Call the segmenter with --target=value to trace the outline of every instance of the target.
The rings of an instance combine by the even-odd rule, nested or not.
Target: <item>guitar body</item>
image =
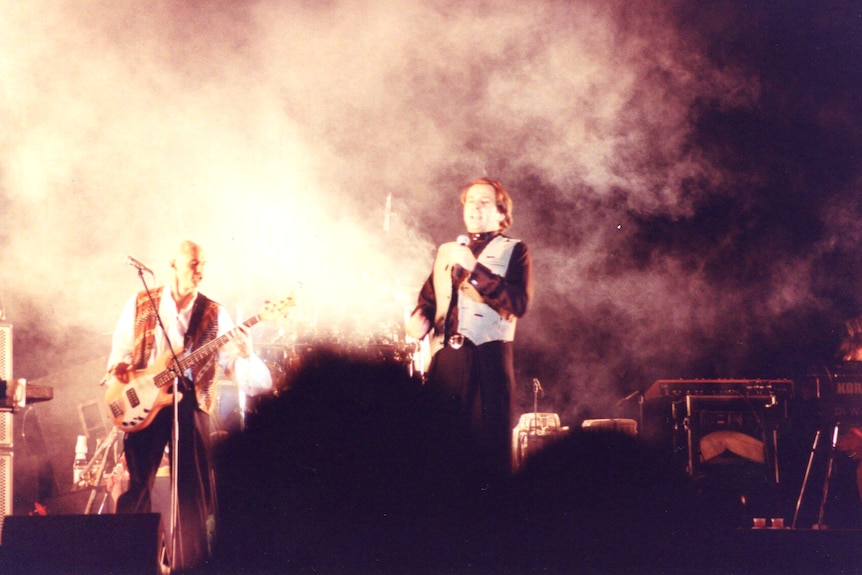
[[[125,432],[135,432],[147,427],[155,416],[162,408],[173,404],[174,379],[167,376],[167,368],[172,360],[171,352],[167,351],[144,370],[129,371],[129,383],[124,383],[114,377],[109,378],[105,399],[109,417],[118,429]],[[182,399],[182,393],[178,392],[177,402]]]
[[[168,350],[144,369],[129,372],[129,383],[124,383],[112,376],[108,379],[105,401],[109,417],[118,429],[125,432],[134,432],[145,428],[162,408],[173,404],[175,383],[174,373],[169,369],[173,360],[173,354]],[[249,328],[261,320],[267,320],[285,314],[286,310],[294,305],[294,297],[290,295],[277,302],[267,302],[257,314],[239,326],[183,356],[182,349],[174,350],[179,360],[179,368],[181,372],[194,367],[228,343],[231,337],[239,332],[240,327]],[[178,392],[178,402],[182,397],[182,393]]]

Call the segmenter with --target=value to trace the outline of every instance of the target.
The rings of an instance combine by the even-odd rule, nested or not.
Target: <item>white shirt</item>
[[[218,350],[218,362],[224,373],[230,373],[232,378],[246,394],[253,395],[272,388],[272,379],[271,374],[265,363],[253,353],[247,358],[240,357],[235,345],[229,343]],[[113,334],[112,343],[112,350],[108,360],[108,371],[121,362],[132,364],[134,349],[134,327],[137,295],[134,295],[127,302],[119,318]],[[178,309],[169,289],[166,286],[160,299],[158,312],[169,338],[170,344],[178,351],[182,349],[185,335],[190,321],[194,298],[185,309]],[[154,332],[154,344],[148,364],[166,352],[170,347],[158,323]],[[233,329],[235,325],[225,307],[218,305],[218,338]]]

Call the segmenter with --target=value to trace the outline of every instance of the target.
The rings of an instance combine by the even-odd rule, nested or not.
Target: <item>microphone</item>
[[[452,268],[452,277],[455,282],[460,283],[465,278],[464,271],[462,266],[458,264],[454,264]],[[457,236],[456,243],[462,246],[469,246],[469,238],[466,234],[462,234]]]
[[[155,275],[147,266],[142,263],[131,256],[128,256],[127,260],[127,264],[128,264],[136,268],[140,272],[146,272],[153,276]]]
[[[538,413],[538,399],[540,395],[544,398],[544,391],[538,378],[532,378],[533,388],[533,397],[534,401],[533,403],[534,409],[534,413]]]
[[[532,382],[534,387],[534,392],[540,394],[544,397],[544,391],[538,378],[532,378]]]
[[[620,405],[637,397],[641,394],[640,390],[635,390],[627,395],[616,402],[615,407]]]

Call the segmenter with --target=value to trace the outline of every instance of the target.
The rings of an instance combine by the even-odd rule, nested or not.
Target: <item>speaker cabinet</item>
[[[749,438],[758,443],[760,461],[768,465],[775,462],[778,438],[778,430],[781,423],[787,419],[787,403],[773,406],[768,403],[755,401],[745,398],[686,396],[685,420],[681,428],[687,430],[684,442],[687,446],[687,469],[692,476],[697,476],[702,470],[706,454],[702,453],[702,439],[714,432],[729,432],[743,438]],[[731,455],[735,454],[744,458],[745,450],[735,451],[729,448]],[[747,459],[754,462],[754,456]]]
[[[0,449],[10,449],[14,447],[14,437],[13,412],[4,410],[5,411],[0,411]]]
[[[0,573],[7,575],[26,573],[56,573],[88,575],[114,574],[157,575],[161,572],[161,557],[163,542],[159,513],[144,514],[100,515],[8,516],[4,519],[2,544],[0,544]]]
[[[14,456],[12,451],[8,450],[0,450],[0,508],[5,516],[11,514],[13,509],[13,462]],[[0,523],[0,543],[2,543],[3,531],[4,523]]]
[[[0,379],[11,382],[13,377],[12,360],[12,325],[0,322]]]
[[[0,511],[4,516],[13,513],[13,449],[14,445],[13,420],[13,415],[11,410],[0,411]],[[11,389],[11,384],[13,376],[12,363],[12,325],[5,323],[0,323],[0,380],[6,382],[7,389]],[[2,538],[2,525],[0,525],[0,538]]]

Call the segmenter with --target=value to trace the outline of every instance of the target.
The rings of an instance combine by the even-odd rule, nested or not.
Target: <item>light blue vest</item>
[[[493,341],[514,341],[516,316],[504,317],[484,302],[482,297],[468,281],[464,281],[458,288],[458,331],[477,345]],[[520,240],[498,235],[488,243],[476,260],[491,270],[494,274],[505,277],[514,248]],[[436,298],[435,326],[445,326],[445,317],[452,297],[451,272],[448,267],[441,262],[435,260],[433,280]],[[443,347],[445,333],[435,333],[431,341],[432,355]]]

